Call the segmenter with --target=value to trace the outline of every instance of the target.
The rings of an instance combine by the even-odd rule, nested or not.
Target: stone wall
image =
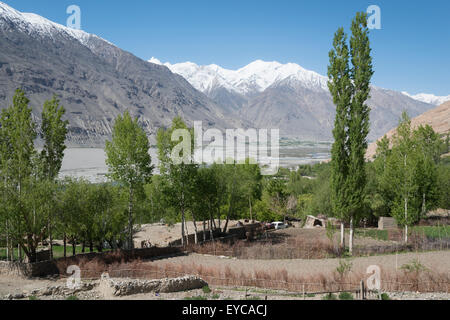
[[[205,235],[205,241],[207,241],[211,240],[211,234],[209,230],[206,230],[206,232],[204,235],[203,230],[198,232],[197,233],[197,237],[199,242],[203,242],[204,237]],[[224,234],[219,230],[215,230],[214,229],[213,234],[214,239],[221,237]],[[179,239],[169,243],[169,247],[177,246],[181,246],[181,239]],[[191,244],[195,243],[195,233],[191,233],[190,235],[189,233],[188,240],[189,244]]]
[[[99,288],[100,292],[107,298],[111,298],[119,296],[125,296],[137,294],[154,292],[163,293],[179,292],[197,289],[200,289],[208,285],[204,280],[196,276],[187,276],[176,278],[150,280],[128,279],[117,279],[109,278],[108,274],[103,274],[100,281]]]

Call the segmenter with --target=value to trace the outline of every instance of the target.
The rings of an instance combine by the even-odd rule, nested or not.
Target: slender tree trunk
[[[198,244],[198,231],[196,223],[195,215],[192,211],[192,215],[194,226],[194,232],[195,232],[194,236],[194,240],[195,244]]]
[[[72,241],[72,255],[75,256],[76,254],[76,241],[74,238]]]
[[[65,232],[64,231],[63,238],[63,244],[64,258],[68,257],[67,256],[67,237]]]
[[[91,253],[94,251],[93,248],[93,241],[90,241],[89,245],[89,249]]]
[[[217,210],[218,222],[218,226],[220,230],[221,228],[221,221],[220,212],[220,208],[218,205]]]
[[[406,244],[408,241],[408,210],[407,203],[408,201],[406,196],[404,200],[405,208],[405,233],[404,240]]]
[[[83,240],[82,245],[82,253],[85,253],[86,242]]]
[[[341,222],[340,229],[341,232],[339,233],[341,234],[340,245],[342,250],[345,251],[345,227],[344,222]]]
[[[207,221],[203,220],[203,242],[207,241],[206,240],[206,222]]]
[[[210,240],[213,241],[214,241],[214,233],[212,227],[212,222],[214,218],[212,213],[210,210],[210,218],[209,222],[210,226],[209,228],[210,234]]]
[[[228,225],[230,218],[233,208],[233,197],[232,197],[230,202],[229,205],[229,209],[227,215],[226,222],[224,227],[223,232],[226,233],[228,228]]]
[[[129,214],[128,220],[129,228],[129,236],[128,240],[129,242],[128,249],[130,249],[130,250],[134,248],[133,237],[133,221],[132,217],[133,203],[133,191],[131,186],[130,185],[129,196],[129,210],[128,214]]]
[[[253,222],[252,207],[251,196],[249,196],[249,205],[250,217],[250,221]]]
[[[426,213],[426,197],[425,193],[423,193],[422,206],[422,217],[425,217]]]
[[[350,226],[349,243],[349,252],[351,256],[353,253],[353,245],[354,227],[354,222],[353,215],[350,220]]]
[[[185,218],[184,217],[185,221],[184,226],[185,226],[186,232],[186,244],[189,245],[189,235],[188,224],[188,220],[187,222]]]
[[[8,262],[10,257],[9,244],[9,228],[7,219],[5,223],[6,225],[6,256]]]
[[[181,213],[182,217],[181,228],[181,232],[182,236],[181,239],[181,243],[184,248],[185,244],[185,228],[184,224],[185,224],[184,212],[184,208],[182,207],[181,211],[182,211]]]
[[[50,260],[53,260],[53,241],[52,230],[51,221],[49,224],[49,234],[50,250]]]

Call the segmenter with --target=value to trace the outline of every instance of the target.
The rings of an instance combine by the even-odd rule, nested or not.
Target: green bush
[[[337,300],[337,296],[335,294],[329,293],[325,295],[322,299],[323,300]]]
[[[352,300],[354,299],[352,294],[348,292],[341,292],[339,295],[339,299],[342,300]]]
[[[386,293],[382,293],[381,296],[381,300],[390,300],[390,298],[388,294]]]
[[[210,290],[209,286],[204,286],[202,289],[205,294],[207,294],[211,293],[211,288]]]

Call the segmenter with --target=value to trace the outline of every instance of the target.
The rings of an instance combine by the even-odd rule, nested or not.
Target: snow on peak
[[[302,85],[311,89],[322,90],[328,90],[327,83],[327,77],[322,76],[315,72],[307,70],[296,64],[292,63],[282,64],[276,61],[270,62],[257,60],[240,69],[236,70],[229,70],[221,67],[215,64],[204,66],[200,66],[191,62],[187,62],[175,64],[165,63],[163,64],[173,72],[182,76],[192,84],[197,89],[205,93],[207,93],[216,88],[221,87],[225,88],[230,91],[245,95],[264,91],[268,88],[284,80],[296,81]],[[158,59],[153,58],[148,62],[162,64]]]
[[[70,28],[51,21],[43,17],[33,13],[23,13],[18,11],[4,3],[0,1],[0,27],[6,24],[12,23],[17,29],[32,36],[36,35],[39,36],[48,36],[53,38],[57,34],[62,34],[78,40],[81,44],[86,45],[91,37],[100,38],[83,31]]]
[[[414,95],[412,95],[407,92],[401,92],[405,95],[415,100],[435,105],[440,105],[447,101],[450,101],[450,95],[446,96],[437,96],[432,94],[422,93]]]

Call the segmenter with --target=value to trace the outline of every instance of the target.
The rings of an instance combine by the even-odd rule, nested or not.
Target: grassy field
[[[412,228],[413,231],[419,233],[419,234],[423,234],[429,238],[436,239],[446,239],[450,238],[450,225],[444,225],[440,226],[417,226]]]
[[[414,233],[419,235],[423,235],[428,238],[435,239],[450,239],[450,225],[443,225],[441,226],[415,226],[410,229],[410,234]],[[374,238],[374,239],[388,241],[389,239],[389,230],[365,229],[357,229],[355,233],[360,236]]]
[[[54,246],[53,249],[53,254],[54,258],[60,258],[64,256],[64,247],[62,246]],[[0,248],[0,260],[6,260],[6,248]],[[66,251],[67,257],[72,256],[72,246],[67,246]],[[77,246],[76,249],[76,254],[81,254],[82,252],[82,246]],[[19,259],[17,258],[19,257],[17,248],[15,248],[14,251],[14,255],[15,259]],[[85,253],[89,253],[89,248],[85,248]],[[98,252],[95,248],[93,252]],[[106,251],[108,250],[103,250]]]
[[[369,229],[356,229],[355,234],[359,236],[368,237],[373,238],[379,240],[388,241],[389,239],[389,235],[387,230]]]

